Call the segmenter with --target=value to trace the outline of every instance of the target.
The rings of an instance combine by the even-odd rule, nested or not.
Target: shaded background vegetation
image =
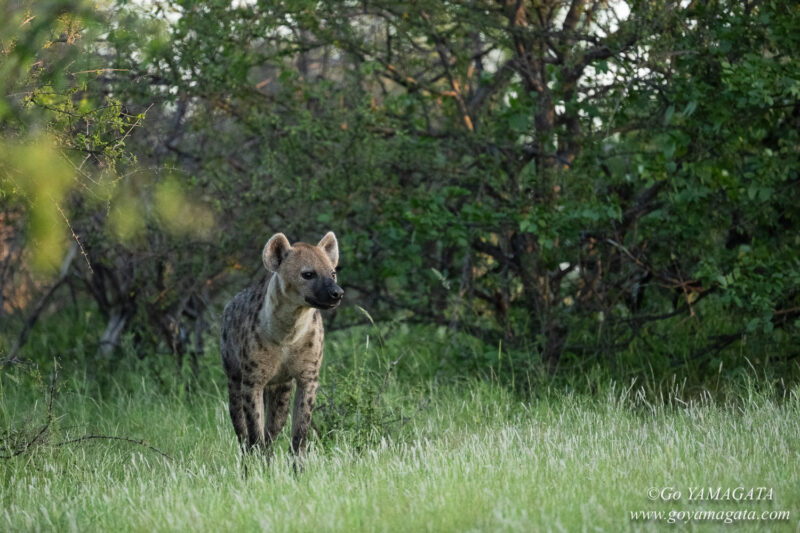
[[[126,358],[164,358],[197,369],[199,356],[215,350],[218,313],[228,298],[261,273],[260,249],[274,231],[314,243],[330,228],[341,240],[340,274],[348,305],[326,317],[330,331],[375,322],[440,348],[429,352],[431,371],[459,376],[493,373],[506,361],[520,373],[576,375],[599,366],[615,376],[690,377],[699,383],[748,367],[775,381],[796,377],[800,331],[800,11],[794,1],[412,1],[181,2],[4,2],[0,7],[0,345],[5,362],[62,357],[91,372]]]

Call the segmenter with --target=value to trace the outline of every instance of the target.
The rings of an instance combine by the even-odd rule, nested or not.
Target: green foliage
[[[733,370],[752,360],[770,361],[777,375],[790,368],[799,333],[798,197],[800,13],[788,2],[734,3],[630,2],[623,18],[602,2],[591,12],[581,3],[545,2],[553,17],[543,17],[536,6],[470,2],[264,2],[248,5],[188,0],[147,10],[122,1],[103,13],[71,5],[72,19],[53,17],[14,51],[14,84],[25,86],[25,105],[4,99],[16,122],[4,124],[4,135],[24,124],[44,124],[74,167],[85,165],[64,209],[77,239],[85,244],[88,265],[75,268],[108,324],[97,346],[120,345],[119,320],[142,356],[163,345],[178,358],[203,352],[203,337],[224,301],[260,271],[259,251],[271,233],[282,230],[293,240],[316,241],[328,228],[337,231],[342,249],[340,275],[350,302],[365,307],[376,321],[440,326],[450,341],[430,357],[440,370],[487,375],[495,363],[485,354],[507,354],[516,369],[570,372],[592,362],[647,357],[640,370],[699,372],[712,379],[720,361]],[[31,62],[50,53],[44,35],[78,19],[86,31],[67,33],[71,49],[40,78]],[[335,316],[339,326],[363,323],[363,315],[352,306]],[[57,239],[63,248],[71,234],[62,231]],[[65,61],[79,56],[80,70]]]

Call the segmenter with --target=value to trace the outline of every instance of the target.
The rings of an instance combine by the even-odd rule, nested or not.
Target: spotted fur
[[[320,310],[333,308],[340,303],[343,292],[336,282],[335,268],[338,262],[338,245],[334,233],[330,232],[315,246],[304,243],[290,244],[283,234],[274,235],[265,246],[262,258],[268,273],[265,279],[241,291],[226,306],[223,313],[220,341],[223,367],[228,377],[229,397],[229,411],[236,435],[245,449],[268,450],[281,431],[288,417],[293,382],[297,384],[293,408],[291,450],[298,457],[303,457],[318,386],[319,371],[322,360],[324,333]]]

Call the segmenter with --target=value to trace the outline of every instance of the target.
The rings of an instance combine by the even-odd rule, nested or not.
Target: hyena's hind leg
[[[241,446],[244,446],[248,440],[247,428],[243,406],[241,375],[240,373],[236,375],[229,375],[228,379],[229,399],[229,413],[238,439]]]
[[[228,378],[229,408],[229,414],[240,445],[244,448],[248,436],[245,416],[243,408],[241,359],[238,357],[239,347],[232,339],[228,322],[229,305],[225,310],[220,342],[221,356],[223,367]]]
[[[248,469],[245,460],[248,438],[247,427],[244,413],[241,382],[241,373],[228,376],[229,397],[229,412],[239,444],[242,453],[240,454],[243,477],[247,478],[248,474]]]

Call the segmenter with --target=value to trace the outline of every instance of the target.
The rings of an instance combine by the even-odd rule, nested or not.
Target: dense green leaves
[[[77,41],[83,63],[108,70],[60,83],[29,79],[28,113],[40,113],[61,144],[90,155],[102,150],[104,166],[91,172],[115,174],[117,187],[103,197],[111,217],[76,189],[72,214],[79,235],[92,240],[91,259],[115,271],[120,261],[143,265],[127,290],[142,316],[163,309],[162,324],[140,319],[136,335],[178,330],[199,319],[201,331],[227,295],[260,269],[259,249],[274,230],[311,242],[333,228],[342,244],[341,278],[349,297],[378,318],[434,323],[476,335],[492,347],[502,340],[522,365],[555,367],[645,346],[655,354],[649,364],[668,369],[689,359],[704,364],[726,347],[737,365],[742,348],[782,352],[797,341],[800,298],[798,263],[800,132],[800,14],[792,2],[732,3],[628,2],[625,6],[594,2],[492,3],[488,2],[258,2],[251,4],[185,1],[148,12],[123,2],[101,17],[98,43],[84,35]],[[168,204],[184,218],[213,220],[213,226],[189,238],[154,212]],[[184,209],[163,201],[164,182],[193,207]],[[335,320],[340,326],[364,320],[361,314],[345,308]],[[126,227],[113,213],[149,213]],[[72,115],[93,117],[89,131],[77,127]],[[33,47],[24,57],[31,58],[46,51]],[[146,120],[127,135],[148,108]]]

